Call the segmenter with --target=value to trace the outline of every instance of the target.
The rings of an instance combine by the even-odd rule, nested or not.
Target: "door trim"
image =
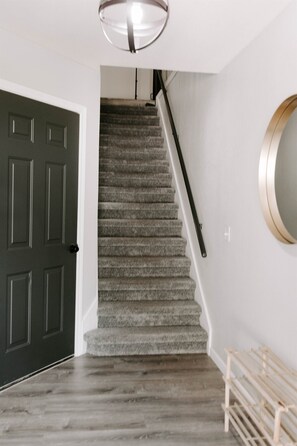
[[[83,244],[84,234],[84,212],[85,192],[86,162],[85,158],[86,150],[87,111],[85,107],[79,104],[68,101],[18,84],[6,80],[0,79],[0,89],[12,93],[48,104],[62,108],[79,114],[79,136],[78,159],[78,196],[77,219],[77,242],[80,248],[76,261],[76,282],[75,305],[75,340],[74,355],[79,356],[85,352],[83,337],[83,311],[82,313],[83,304],[82,300],[83,296],[82,290],[83,282],[83,254],[84,248]]]

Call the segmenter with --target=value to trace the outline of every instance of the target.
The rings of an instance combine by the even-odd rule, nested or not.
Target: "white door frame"
[[[79,114],[79,137],[78,160],[78,186],[77,241],[81,251],[77,254],[76,273],[76,285],[75,308],[75,338],[74,355],[78,356],[84,353],[83,328],[82,300],[83,296],[82,290],[83,282],[83,249],[84,221],[84,214],[85,188],[85,178],[86,174],[85,167],[86,141],[86,134],[87,114],[86,107],[27,87],[6,80],[0,79],[0,89],[12,93],[16,94],[51,105],[59,107]]]

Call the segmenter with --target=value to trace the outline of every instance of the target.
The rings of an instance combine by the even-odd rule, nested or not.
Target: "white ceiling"
[[[169,0],[170,14],[166,29],[158,40],[151,46],[134,55],[116,49],[108,43],[102,33],[97,13],[99,0],[0,0],[0,27],[55,51],[78,62],[95,69],[102,65],[166,69],[171,70],[216,73],[220,71],[256,37],[265,27],[275,19],[292,0]]]

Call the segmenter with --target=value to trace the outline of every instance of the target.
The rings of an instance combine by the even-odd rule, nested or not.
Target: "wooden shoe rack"
[[[297,372],[289,368],[267,347],[240,352],[227,349],[227,367],[225,379],[225,403],[223,407],[225,412],[225,432],[229,431],[230,421],[245,445],[264,446],[268,445],[277,446],[297,446]]]

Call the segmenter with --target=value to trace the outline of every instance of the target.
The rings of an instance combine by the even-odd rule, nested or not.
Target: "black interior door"
[[[76,244],[77,230],[77,191],[79,118],[77,114],[0,90],[0,386],[4,385],[53,363],[72,354],[74,350],[75,294],[76,270],[76,254],[70,252],[70,244]]]

